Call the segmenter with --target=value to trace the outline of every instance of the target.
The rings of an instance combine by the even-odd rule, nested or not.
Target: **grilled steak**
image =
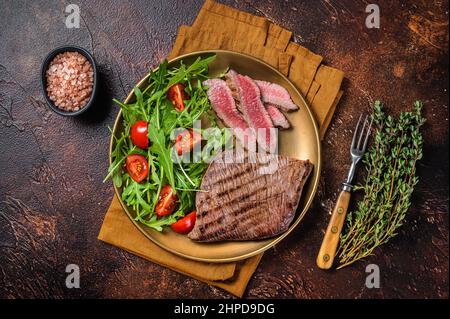
[[[254,240],[267,238],[275,236],[287,230],[294,217],[301,195],[303,187],[313,167],[310,162],[272,154],[242,152],[233,156],[233,149],[218,154],[207,170],[200,188],[206,192],[197,192],[196,201],[197,217],[195,227],[188,235],[192,240],[206,242],[229,240]]]
[[[256,135],[253,129],[252,130],[237,109],[230,89],[227,85],[225,81],[218,79],[209,79],[203,83],[209,87],[207,93],[207,94],[213,108],[217,115],[228,127],[238,129],[234,131],[237,138],[245,145],[256,145]]]
[[[285,111],[293,111],[298,109],[298,105],[294,104],[287,90],[283,87],[277,84],[264,81],[256,80],[256,83],[260,90],[263,102],[272,104],[276,106]]]
[[[268,113],[274,125],[275,126],[283,129],[287,129],[291,126],[290,125],[288,121],[284,115],[277,107],[272,104],[265,104]]]
[[[257,140],[260,147],[267,151],[274,152],[277,146],[277,136],[271,119],[265,107],[262,102],[260,91],[255,82],[250,77],[239,74],[232,70],[230,70],[226,75],[227,83],[233,93],[234,98],[238,101],[237,106],[250,127],[257,129]]]

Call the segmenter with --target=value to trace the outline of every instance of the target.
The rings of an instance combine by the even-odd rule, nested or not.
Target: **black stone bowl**
[[[97,91],[97,79],[98,79],[96,63],[92,55],[88,51],[83,48],[76,46],[71,45],[69,46],[65,46],[59,47],[53,50],[48,54],[43,63],[41,67],[41,84],[42,92],[44,96],[47,103],[51,110],[60,115],[65,116],[76,116],[81,114],[87,111],[91,107],[94,102]],[[58,53],[69,52],[77,52],[81,54],[91,63],[93,70],[93,86],[90,98],[86,105],[78,110],[79,111],[69,112],[59,109],[49,97],[46,89],[47,85],[46,72],[51,62],[55,57]]]

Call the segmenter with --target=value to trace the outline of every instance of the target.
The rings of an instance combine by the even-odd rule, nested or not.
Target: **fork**
[[[338,197],[337,202],[333,210],[331,218],[329,223],[316,260],[318,267],[322,269],[328,269],[332,266],[335,257],[340,235],[345,221],[350,199],[352,187],[352,182],[358,162],[360,161],[365,152],[372,125],[373,118],[369,121],[368,116],[365,116],[364,123],[360,130],[362,115],[360,115],[354,132],[350,149],[350,153],[352,162],[349,170],[347,178],[344,183],[341,191]]]

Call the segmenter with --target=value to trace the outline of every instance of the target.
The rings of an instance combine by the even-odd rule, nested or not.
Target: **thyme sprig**
[[[416,174],[416,164],[422,157],[423,139],[419,128],[424,124],[425,120],[422,116],[422,105],[421,101],[415,101],[413,112],[402,112],[398,119],[385,115],[381,102],[376,100],[372,114],[376,128],[372,145],[365,155],[363,160],[367,173],[364,184],[355,186],[354,191],[361,190],[365,193],[362,199],[358,202],[356,210],[347,215],[347,227],[340,239],[340,248],[338,252],[340,263],[338,270],[372,254],[377,247],[387,242],[397,234],[397,229],[403,224],[407,212],[411,204],[410,200],[415,186],[419,180]]]

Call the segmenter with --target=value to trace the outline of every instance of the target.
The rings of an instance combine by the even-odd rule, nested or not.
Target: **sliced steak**
[[[274,125],[275,126],[284,129],[288,129],[290,126],[290,124],[285,116],[277,107],[272,104],[265,104],[266,108],[271,119]]]
[[[211,79],[204,81],[204,85],[209,86],[207,93],[209,99],[214,110],[217,115],[228,127],[236,129],[234,132],[236,136],[244,146],[247,145],[256,145],[256,136],[255,131],[251,128],[243,117],[241,113],[236,109],[236,105],[231,92],[225,81],[218,79]]]
[[[277,133],[270,117],[263,103],[262,103],[260,91],[255,82],[250,77],[239,74],[232,70],[230,70],[226,75],[227,83],[233,93],[233,97],[238,101],[237,106],[243,115],[249,126],[257,130],[257,140],[260,147],[267,151],[274,152],[277,146]]]
[[[276,106],[285,111],[293,111],[298,109],[298,105],[294,104],[287,90],[283,87],[277,84],[269,82],[264,81],[256,80],[256,83],[260,90],[263,102],[272,104]]]
[[[233,149],[218,154],[207,170],[201,184],[201,189],[206,192],[197,192],[196,200],[197,219],[193,230],[187,236],[193,240],[207,242],[230,240],[255,240],[273,237],[287,230],[294,217],[301,196],[302,190],[313,168],[311,162],[272,154],[242,152],[238,155],[233,156]],[[233,158],[233,163],[228,159]]]
[[[238,73],[235,71],[231,69],[226,73],[225,78],[226,82],[232,93],[233,98],[235,99],[237,108],[242,112],[241,106],[240,103],[240,99],[237,86],[237,82],[236,77]]]

